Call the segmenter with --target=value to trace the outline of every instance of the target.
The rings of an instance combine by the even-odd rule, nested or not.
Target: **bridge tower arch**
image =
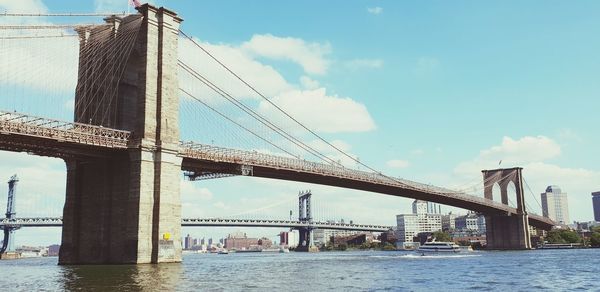
[[[511,213],[494,215],[486,215],[486,240],[488,249],[531,249],[531,244],[528,215],[525,207],[523,183],[522,172],[522,167],[488,170],[482,170],[484,183],[484,196],[486,199],[493,200],[493,186],[497,183],[500,187],[501,203],[509,206],[508,189],[509,185],[513,184],[515,188],[516,198],[516,214]]]
[[[121,18],[112,16],[105,19],[106,25],[78,28],[80,40],[79,70],[75,101],[74,121],[129,131],[133,134],[126,151],[116,152],[97,158],[91,156],[66,158],[67,172],[66,198],[63,213],[63,228],[59,264],[109,264],[177,262],[181,261],[181,207],[179,189],[181,159],[178,155],[179,145],[177,58],[178,31],[181,20],[174,12],[145,4],[138,8],[139,13]]]
[[[8,184],[9,188],[8,192],[7,205],[6,214],[5,212],[6,219],[14,219],[16,216],[15,203],[16,205],[16,190],[17,184],[19,180],[16,174],[9,179]],[[2,246],[0,246],[0,258],[4,252],[9,251],[13,251],[14,247],[14,232],[18,227],[5,226],[2,227],[4,235],[3,240]]]
[[[301,222],[311,224],[313,219],[312,217],[312,213],[311,198],[312,194],[309,190],[304,192],[300,192],[298,197],[299,205],[299,216],[298,220]],[[298,228],[299,232],[299,244],[296,250],[299,251],[313,251],[317,248],[313,244],[313,228],[309,226],[310,227],[304,227]]]

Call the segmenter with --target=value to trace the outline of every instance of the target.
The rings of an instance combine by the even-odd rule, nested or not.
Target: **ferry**
[[[582,246],[582,244],[581,243],[553,244],[546,243],[537,247],[537,249],[568,249],[581,248]]]
[[[435,242],[427,242],[420,246],[416,251],[422,254],[423,255],[425,255],[425,253],[457,253],[461,251],[461,250],[460,246],[459,246],[453,242],[437,242],[433,241]]]

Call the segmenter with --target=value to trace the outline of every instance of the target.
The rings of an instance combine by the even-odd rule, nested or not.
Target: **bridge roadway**
[[[369,225],[340,223],[322,222],[306,222],[290,220],[249,219],[234,219],[212,218],[182,218],[181,226],[186,227],[267,227],[290,228],[307,228],[337,230],[364,231],[375,232],[384,232],[393,228],[391,226]],[[4,218],[0,219],[0,227],[14,227],[18,228],[23,227],[62,227],[62,217],[36,217],[34,218],[18,218],[10,219]]]
[[[192,176],[208,174],[219,175],[242,175],[304,182],[341,187],[429,201],[462,208],[489,215],[496,214],[517,214],[516,208],[490,200],[464,193],[402,179],[394,178],[378,173],[373,173],[350,169],[342,166],[311,162],[300,159],[218,147],[188,142],[182,142],[179,155],[183,158],[182,169]],[[136,143],[135,137],[131,132],[84,124],[60,121],[19,113],[0,111],[0,150],[32,153],[38,155],[63,158],[75,156],[87,156],[102,157],[116,151],[125,151],[131,143]],[[550,229],[555,223],[547,218],[534,214],[529,214],[529,224],[539,228]]]

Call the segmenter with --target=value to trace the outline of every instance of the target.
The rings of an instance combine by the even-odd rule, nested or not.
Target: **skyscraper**
[[[545,193],[541,193],[542,206],[543,212],[543,216],[548,218],[552,220],[561,225],[565,225],[570,223],[569,217],[568,204],[567,193],[563,193],[561,189],[557,185],[547,186]]]
[[[594,214],[594,220],[600,222],[600,191],[596,192],[593,192],[592,195],[593,206]]]
[[[191,249],[191,248],[193,245],[193,238],[192,238],[189,233],[185,238],[184,243],[184,249],[187,250]]]

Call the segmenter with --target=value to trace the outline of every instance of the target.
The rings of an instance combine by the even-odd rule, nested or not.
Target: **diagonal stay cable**
[[[231,70],[228,66],[223,63],[197,42],[191,37],[181,30],[179,31],[182,35],[188,39],[212,59],[216,62],[222,67],[254,92],[273,106],[279,111],[289,118],[301,127],[306,130],[320,140],[337,151],[341,154],[347,157],[358,164],[374,172],[382,174],[381,172],[373,168],[356,158],[337,147],[296,119],[289,114],[246,81],[237,74]],[[389,179],[396,180],[395,178],[388,177]]]
[[[244,104],[240,102],[224,90],[219,87],[183,62],[178,60],[179,65],[186,71],[217,93],[229,101],[255,119],[272,130],[279,134],[284,138],[313,155],[329,163],[337,165],[337,162],[323,154],[289,134]]]
[[[309,128],[305,125],[294,118],[250,84],[233,71],[226,65],[218,59],[196,41],[190,36],[181,30],[179,30],[180,33],[206,54],[237,79],[286,116],[323,142],[358,164],[363,166],[379,176],[388,180],[392,181],[397,184],[412,188],[419,191],[430,192],[437,188],[436,187],[400,179],[386,175],[364,163],[337,147]],[[467,197],[474,197],[463,192],[440,188],[440,189],[434,192],[443,193],[447,195],[467,195]]]
[[[258,138],[289,155],[293,157],[295,157],[293,154],[275,144],[269,140],[263,137],[239,123],[234,120],[226,115],[222,113],[213,107],[212,107],[205,102],[181,88],[179,88],[179,90],[189,97],[201,103],[208,108],[227,120],[250,133]]]

